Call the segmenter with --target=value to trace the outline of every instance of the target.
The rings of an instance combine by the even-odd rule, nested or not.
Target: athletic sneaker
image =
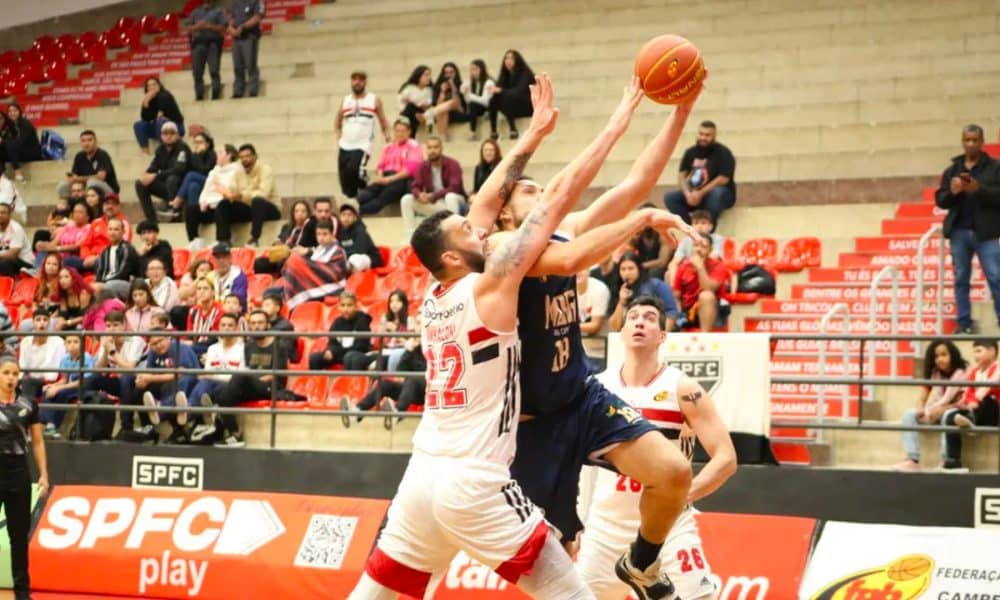
[[[231,434],[221,441],[215,443],[214,446],[217,447],[240,448],[245,447],[245,443],[241,434]]]
[[[136,430],[136,435],[145,441],[151,441],[158,444],[159,438],[156,428],[152,425],[145,425]]]
[[[215,419],[216,417],[214,413],[204,412],[206,413],[202,413],[202,420],[205,425],[210,425],[214,427]],[[199,398],[201,406],[206,408],[211,407],[214,405],[210,395],[206,393]]]
[[[58,430],[53,423],[46,423],[44,427],[43,434],[44,439],[59,439],[62,437]]]
[[[339,406],[339,410],[344,411],[349,411],[353,409],[353,407],[350,401],[347,397],[343,397],[340,401]],[[342,415],[341,417],[342,423],[345,428],[350,428],[351,426],[350,415]],[[362,417],[358,417],[359,423]]]
[[[968,428],[973,426],[974,422],[965,415],[959,414],[954,417],[954,423],[958,426],[964,428]]]
[[[380,407],[381,411],[394,413],[398,412],[396,405],[391,399],[387,397],[382,400]],[[393,422],[393,416],[389,415],[384,418],[384,428],[387,430],[392,430]]]
[[[632,565],[630,560],[629,551],[627,550],[616,563],[615,568],[616,576],[622,581],[629,585],[639,600],[676,600],[675,589],[668,577],[664,574],[660,574],[660,560],[658,559],[643,571]]]
[[[188,408],[188,399],[184,391],[178,391],[175,395],[175,403],[178,408]],[[176,421],[178,425],[182,427],[187,424],[188,418],[188,412],[178,412],[176,415]]]
[[[158,407],[157,401],[151,392],[148,391],[144,392],[142,397],[143,403],[146,407],[154,409]],[[157,411],[154,410],[147,413],[149,419],[153,426],[159,425],[160,421],[160,417]]]
[[[961,460],[945,459],[939,468],[939,472],[954,474],[969,473],[969,469],[962,466]]]
[[[187,429],[182,426],[175,426],[170,435],[165,442],[167,444],[189,444],[190,440]]]
[[[206,438],[209,438],[216,433],[216,428],[214,424],[200,424],[193,429],[190,435],[190,440],[192,443],[199,444],[203,443]]]

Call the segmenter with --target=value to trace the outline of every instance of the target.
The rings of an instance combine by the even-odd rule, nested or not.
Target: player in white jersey
[[[660,552],[660,568],[674,584],[678,599],[691,600],[714,598],[717,592],[701,542],[691,503],[714,492],[737,470],[736,453],[727,429],[708,394],[699,383],[661,361],[659,351],[666,335],[662,300],[649,296],[641,296],[629,302],[621,335],[626,354],[623,365],[611,367],[597,376],[605,387],[623,399],[671,439],[678,439],[690,458],[695,435],[709,455],[710,460],[692,481],[687,506],[674,524]],[[615,562],[632,540],[640,518],[639,503],[642,484],[606,469],[589,467],[581,482],[582,495],[580,513],[585,515],[585,527],[576,567],[599,600],[623,600],[630,589],[614,574]]]
[[[364,71],[356,70],[351,73],[351,93],[345,96],[336,117],[334,125],[336,135],[339,141],[338,164],[338,173],[342,191],[347,198],[356,198],[358,190],[364,187],[367,181],[365,168],[372,149],[371,147],[375,132],[375,121],[378,121],[387,144],[391,138],[391,132],[385,116],[381,99],[371,92],[366,91],[367,75]]]
[[[518,287],[583,189],[589,185],[613,147],[625,132],[642,94],[635,86],[628,88],[610,121],[595,140],[541,191],[534,183],[518,183],[529,155],[554,127],[558,112],[553,106],[551,84],[543,74],[532,88],[534,112],[529,130],[497,168],[504,176],[506,193],[540,195],[539,202],[520,228],[486,258],[484,244],[487,231],[472,225],[481,214],[464,218],[444,210],[425,219],[410,238],[414,252],[435,278],[422,306],[422,343],[428,364],[426,408],[415,435],[413,455],[388,512],[387,522],[351,599],[392,599],[399,593],[429,599],[457,551],[461,549],[537,599],[580,599],[593,598],[538,509],[524,497],[508,469],[514,455],[519,414],[517,312]]]

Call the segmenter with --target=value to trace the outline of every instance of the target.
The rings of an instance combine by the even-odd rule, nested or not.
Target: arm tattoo
[[[697,405],[698,400],[702,397],[702,392],[698,389],[697,391],[681,396],[681,400],[687,402]]]
[[[525,168],[530,158],[532,153],[528,152],[519,154],[513,156],[511,162],[506,171],[504,180],[498,193],[499,198],[505,204],[509,198],[517,182],[523,174]]]
[[[498,278],[507,277],[511,272],[522,264],[526,250],[534,235],[537,235],[537,229],[548,213],[549,208],[543,203],[537,205],[533,208],[517,231],[501,243],[489,256],[487,260],[486,270]]]

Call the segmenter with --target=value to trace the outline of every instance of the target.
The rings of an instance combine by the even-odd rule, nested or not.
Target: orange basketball
[[[639,77],[643,90],[648,97],[659,104],[678,104],[699,87],[705,76],[706,72],[701,53],[695,45],[685,38],[675,35],[663,35],[650,40],[640,49],[635,62],[635,75]]]
[[[920,555],[909,555],[896,560],[887,566],[886,575],[891,579],[895,581],[908,581],[920,577],[929,571],[932,567],[932,562],[928,557]]]

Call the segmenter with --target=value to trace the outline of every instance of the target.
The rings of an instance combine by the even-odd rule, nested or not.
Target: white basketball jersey
[[[427,361],[425,411],[413,438],[414,450],[430,455],[457,458],[477,458],[509,466],[515,453],[518,417],[520,408],[519,379],[520,346],[516,331],[497,333],[484,326],[475,305],[474,284],[480,274],[472,273],[447,285],[432,283],[422,303],[422,348]]]
[[[356,98],[353,94],[349,94],[344,97],[340,111],[342,116],[342,132],[339,145],[343,150],[355,150],[360,149],[370,154],[375,128],[377,102],[375,94],[368,92],[361,98]]]
[[[641,485],[637,482],[617,473],[601,468],[594,468],[595,480],[585,527],[588,533],[592,531],[608,539],[633,538],[640,522],[639,505]],[[632,387],[625,385],[618,369],[604,371],[596,377],[607,389],[627,402],[649,421],[661,429],[679,431],[685,419],[678,404],[677,385],[683,375],[681,371],[673,367],[665,366],[647,385]]]

